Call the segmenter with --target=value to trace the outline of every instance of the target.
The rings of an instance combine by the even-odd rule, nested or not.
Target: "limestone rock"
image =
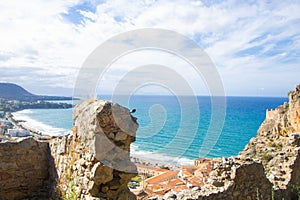
[[[300,183],[300,156],[299,152],[300,142],[300,134],[298,133],[300,129],[300,84],[295,89],[288,94],[289,102],[288,102],[274,110],[267,110],[266,114],[266,118],[260,127],[256,138],[251,139],[243,151],[238,155],[245,157],[250,157],[254,159],[259,160],[262,162],[266,172],[266,175],[273,185],[274,195],[276,199],[287,199],[294,198],[293,196],[292,187]]]
[[[58,176],[57,183],[57,188],[62,188],[62,194],[67,197],[71,195],[75,196],[79,199],[91,199],[95,198],[106,199],[135,199],[135,197],[129,190],[127,186],[130,179],[137,174],[136,166],[130,161],[130,145],[135,139],[135,134],[138,127],[137,119],[133,117],[128,109],[109,101],[88,100],[74,107],[73,113],[74,123],[73,136],[67,136],[51,141],[51,152],[55,162]]]

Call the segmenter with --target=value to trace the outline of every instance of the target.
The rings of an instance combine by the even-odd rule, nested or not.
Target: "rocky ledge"
[[[288,96],[290,101],[274,110],[266,110],[266,118],[260,127],[256,138],[252,138],[244,150],[240,154],[240,156],[252,158],[252,159],[261,161],[265,169],[266,175],[272,184],[275,195],[278,199],[290,199],[295,192],[295,188],[299,187],[300,183],[300,105],[300,84],[294,89],[296,90],[290,92]]]

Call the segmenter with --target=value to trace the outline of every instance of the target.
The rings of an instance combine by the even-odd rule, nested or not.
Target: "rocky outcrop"
[[[299,96],[300,90],[300,85],[298,85],[295,89],[295,90],[290,92],[288,96],[289,98],[289,102],[285,102],[284,105],[280,106],[277,108],[273,110],[267,110],[266,113],[266,118],[262,125],[261,126],[258,131],[258,136],[263,136],[269,138],[278,138],[282,136],[286,137],[287,136],[292,133],[299,132],[300,132],[300,94]]]
[[[260,162],[256,162],[250,159],[245,159],[238,157],[231,157],[229,158],[223,158],[221,162],[214,166],[214,168],[209,175],[208,181],[197,191],[186,191],[176,194],[176,199],[181,200],[192,199],[197,200],[213,200],[236,199],[263,200],[267,200],[272,198],[272,185],[265,175],[263,166]]]
[[[130,160],[130,145],[135,139],[135,135],[138,125],[135,118],[131,116],[129,110],[114,103],[108,101],[88,100],[76,106],[73,111],[74,124],[73,131],[73,135],[66,136],[54,139],[50,143],[51,151],[58,175],[56,187],[58,192],[63,196],[68,198],[85,199],[135,199],[135,197],[128,189],[127,184],[133,176],[137,173],[135,165]]]
[[[50,187],[49,170],[51,161],[49,155],[49,146],[47,142],[39,141],[32,138],[26,138],[13,141],[7,141],[0,144],[0,200],[8,200],[23,199],[27,198],[30,199],[34,198],[39,199],[48,199]]]
[[[74,123],[73,134],[45,140],[41,141],[31,137],[15,141],[7,141],[0,144],[0,200],[29,199],[69,199],[91,199],[95,200],[106,199],[112,200],[137,199],[129,190],[127,185],[131,178],[136,175],[137,171],[135,166],[130,160],[130,145],[135,139],[135,135],[138,125],[135,118],[131,116],[129,110],[117,104],[107,101],[88,100],[76,106],[73,113]]]
[[[244,150],[240,154],[240,156],[251,158],[262,162],[266,172],[267,177],[273,185],[276,200],[277,199],[292,199],[294,194],[294,188],[300,185],[300,135],[298,131],[300,130],[300,84],[295,89],[289,93],[289,102],[284,103],[284,105],[279,107],[274,110],[267,110],[266,118],[260,127],[256,138],[252,138]]]

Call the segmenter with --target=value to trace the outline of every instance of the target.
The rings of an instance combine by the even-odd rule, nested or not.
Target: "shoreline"
[[[39,137],[43,136],[41,137],[50,137],[52,136],[48,135],[45,134],[41,131],[35,128],[28,126],[25,124],[26,120],[19,119],[15,119],[12,112],[11,114],[10,112],[10,117],[9,115],[8,119],[12,124],[20,129],[25,130],[30,132],[31,136]]]
[[[166,163],[155,161],[154,161],[147,159],[140,158],[132,156],[130,156],[131,160],[134,164],[139,164],[153,167],[157,168],[168,169],[174,171],[180,168],[182,166],[178,164],[177,165],[175,164]]]
[[[30,136],[41,138],[39,137],[44,137],[49,138],[58,137],[64,135],[72,134],[72,132],[67,133],[59,135],[52,135],[43,131],[42,131],[37,128],[35,128],[29,124],[25,124],[29,122],[25,119],[20,118],[16,119],[14,115],[17,112],[12,112],[9,118],[12,123],[19,128],[29,131],[32,135]],[[148,158],[145,158],[132,155],[132,149],[131,151],[131,155],[130,157],[132,162],[136,164],[140,164],[153,167],[160,168],[167,168],[171,170],[175,170],[181,167],[181,164],[179,163],[173,163],[163,162],[155,160],[152,160]],[[31,110],[29,109],[23,109],[26,110]],[[18,112],[22,111],[20,110],[21,111],[16,111]]]
[[[34,137],[39,137],[37,138],[44,137],[49,138],[53,137],[57,137],[65,135],[72,134],[72,131],[68,132],[54,135],[49,132],[50,133],[41,130],[37,128],[34,127],[36,126],[31,126],[26,117],[22,118],[23,117],[17,117],[15,116],[16,112],[13,112],[10,115],[10,121],[15,122],[12,124],[14,124],[18,127],[24,130],[30,131],[31,135]],[[179,168],[183,165],[187,165],[189,164],[178,163],[169,163],[168,161],[164,162],[159,160],[152,159],[148,157],[145,157],[134,155],[133,150],[131,150],[130,157],[132,162],[136,164],[140,164],[158,168],[168,168],[171,170],[175,170]],[[23,109],[25,110],[16,111],[19,112],[26,110],[31,110],[29,109]],[[40,121],[34,120],[35,121],[39,122]],[[44,124],[41,122],[44,125],[49,126],[45,124]],[[54,128],[56,127],[51,127]]]
[[[53,137],[55,137],[65,135],[71,133],[71,128],[69,129],[64,128],[60,128],[50,125],[44,123],[29,116],[24,113],[20,113],[22,112],[26,112],[27,111],[31,112],[33,110],[37,110],[35,109],[24,109],[19,111],[10,113],[10,118],[15,121],[16,126],[17,126],[22,129],[27,130],[31,132],[40,136]],[[57,109],[52,109],[55,110]]]

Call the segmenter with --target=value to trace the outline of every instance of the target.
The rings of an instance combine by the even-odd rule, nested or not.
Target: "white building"
[[[30,135],[30,131],[29,131],[22,129],[8,129],[8,135],[10,135],[12,137],[25,137]]]

